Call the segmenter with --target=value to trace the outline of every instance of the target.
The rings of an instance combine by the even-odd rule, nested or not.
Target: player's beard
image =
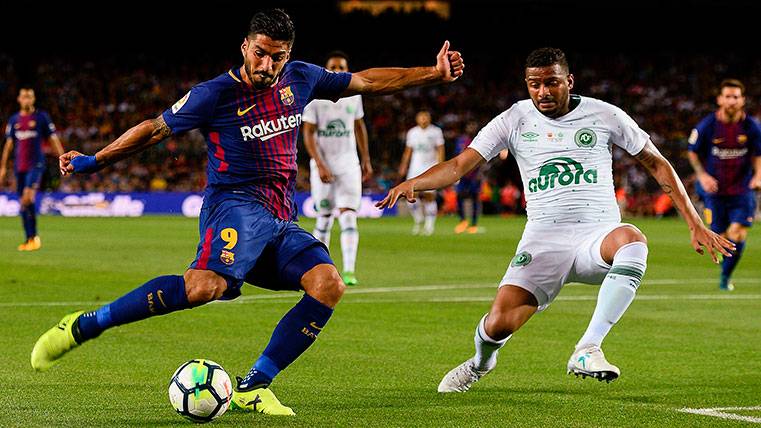
[[[265,89],[271,86],[274,82],[276,76],[265,73],[259,72],[253,72],[250,65],[247,59],[244,63],[244,69],[249,80],[254,88],[258,90]],[[258,81],[254,78],[259,75],[262,79]]]

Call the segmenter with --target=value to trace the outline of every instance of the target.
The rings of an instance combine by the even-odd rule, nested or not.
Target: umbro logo
[[[255,104],[252,105],[244,110],[241,110],[239,106],[239,109],[238,107],[237,114],[239,117],[244,115],[247,113],[257,105]]]

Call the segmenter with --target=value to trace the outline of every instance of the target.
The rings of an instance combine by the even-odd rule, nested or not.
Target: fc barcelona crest
[[[291,90],[291,89],[290,85],[286,87],[279,90],[280,94],[281,102],[286,105],[291,105],[294,103],[295,99],[294,95]]]
[[[234,263],[235,257],[234,253],[223,249],[220,258],[220,260],[226,265],[231,265]]]

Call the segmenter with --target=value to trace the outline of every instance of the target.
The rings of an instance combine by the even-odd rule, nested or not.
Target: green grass
[[[636,301],[605,342],[606,356],[622,369],[622,377],[611,385],[565,375],[565,363],[593,312],[597,286],[568,285],[548,310],[532,319],[503,349],[497,369],[466,394],[438,395],[436,387],[443,374],[472,354],[473,327],[487,309],[518,241],[525,219],[484,218],[487,234],[454,236],[454,218],[440,219],[436,236],[415,239],[409,235],[410,219],[360,220],[359,286],[349,291],[315,346],[279,376],[272,388],[281,400],[298,412],[294,419],[230,412],[212,423],[216,426],[711,426],[739,425],[747,423],[676,412],[680,408],[761,406],[761,235],[752,229],[744,259],[735,275],[738,288],[732,295],[717,291],[718,268],[692,252],[686,227],[675,219],[634,221],[650,238],[649,270]],[[131,219],[79,219],[44,217],[39,219],[44,249],[33,254],[14,251],[22,232],[18,218],[0,218],[0,341],[3,359],[0,376],[4,401],[0,426],[189,426],[170,408],[166,385],[175,368],[190,358],[204,357],[222,364],[231,375],[243,375],[265,346],[274,325],[298,299],[297,293],[275,293],[247,286],[238,301],[210,305],[117,328],[68,355],[59,366],[45,373],[33,373],[28,356],[37,337],[66,313],[79,308],[92,309],[115,298],[155,276],[182,272],[194,256],[198,229],[194,219],[155,217]],[[736,411],[740,415],[759,417],[759,411]],[[378,287],[394,287],[389,291],[369,292]]]

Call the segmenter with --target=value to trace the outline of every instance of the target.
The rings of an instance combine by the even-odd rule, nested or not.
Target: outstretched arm
[[[125,158],[145,150],[170,136],[172,132],[161,115],[154,119],[144,121],[130,129],[110,144],[102,149],[93,156],[86,156],[76,151],[69,151],[59,157],[59,166],[63,176],[73,173],[91,173]]]
[[[463,175],[485,162],[485,159],[475,150],[467,147],[461,154],[447,161],[438,164],[430,168],[422,174],[416,177],[410,179],[391,189],[384,199],[376,203],[376,207],[380,208],[393,207],[398,199],[402,197],[411,202],[415,202],[414,192],[437,189],[451,185],[461,178]]]
[[[379,95],[389,94],[413,87],[437,83],[452,82],[461,76],[465,65],[459,52],[449,50],[449,42],[445,41],[436,59],[436,65],[427,67],[401,68],[373,68],[352,74],[351,80],[348,87],[340,96],[344,97],[357,94]]]
[[[687,223],[691,234],[691,243],[696,252],[704,254],[703,246],[707,249],[713,261],[718,264],[716,250],[725,256],[731,256],[730,251],[734,250],[734,244],[723,237],[707,229],[692,205],[681,181],[670,163],[661,154],[652,141],[648,141],[645,147],[636,155],[636,159],[645,167],[656,180],[663,190],[672,200],[675,206]]]

